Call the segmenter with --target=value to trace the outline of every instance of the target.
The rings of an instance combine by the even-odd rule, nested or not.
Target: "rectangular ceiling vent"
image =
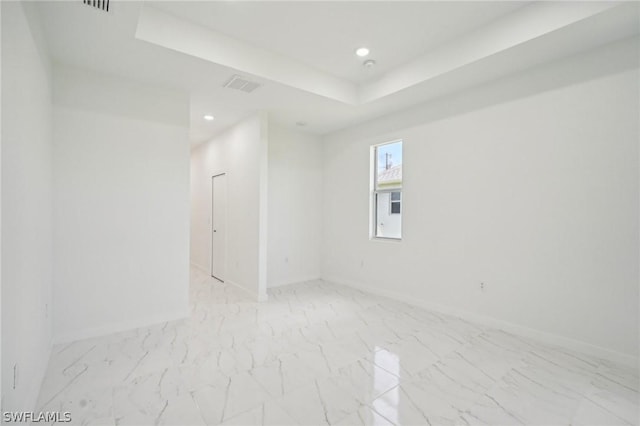
[[[84,4],[95,8],[104,11],[109,12],[109,6],[110,0],[83,0]]]
[[[250,81],[245,79],[238,75],[233,75],[223,86],[223,87],[242,91],[248,93],[250,93],[260,86],[260,84],[254,81]]]

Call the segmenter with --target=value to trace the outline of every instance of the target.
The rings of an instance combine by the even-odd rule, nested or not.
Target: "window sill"
[[[382,237],[377,237],[373,236],[375,237],[370,237],[370,241],[374,241],[384,243],[398,243],[402,242],[402,238]]]

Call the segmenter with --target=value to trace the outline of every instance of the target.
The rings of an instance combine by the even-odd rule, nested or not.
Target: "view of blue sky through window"
[[[377,151],[377,166],[378,172],[402,164],[402,142],[397,142],[378,146]]]

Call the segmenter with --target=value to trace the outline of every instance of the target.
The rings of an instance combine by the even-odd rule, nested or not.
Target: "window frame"
[[[390,141],[376,144],[370,146],[370,162],[371,176],[370,180],[371,184],[370,189],[370,221],[369,232],[370,240],[377,241],[401,242],[403,237],[402,214],[402,199],[403,185],[399,188],[377,189],[378,185],[377,179],[379,174],[377,173],[378,167],[378,148],[383,146],[397,143],[401,143],[402,151],[404,153],[404,141],[400,139]],[[378,198],[378,194],[389,193],[389,209],[391,209],[391,193],[399,191],[400,195],[401,210],[400,213],[392,213],[395,215],[400,215],[400,237],[395,237],[381,236],[377,235],[378,209],[377,210]],[[402,165],[404,169],[404,160]]]
[[[401,215],[402,213],[402,190],[398,191],[397,190],[393,190],[390,194],[389,201],[389,215],[394,215],[398,214]],[[396,213],[393,212],[393,205],[394,203],[399,205],[399,211]],[[398,193],[400,197],[398,200],[393,200],[393,195],[391,195],[395,193]]]

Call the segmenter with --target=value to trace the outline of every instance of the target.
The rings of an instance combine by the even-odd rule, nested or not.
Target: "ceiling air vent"
[[[247,80],[243,78],[238,75],[233,75],[223,86],[223,87],[242,91],[248,93],[250,93],[260,86],[260,84],[256,82]]]
[[[109,0],[83,0],[83,3],[90,6],[103,11],[109,12]]]

